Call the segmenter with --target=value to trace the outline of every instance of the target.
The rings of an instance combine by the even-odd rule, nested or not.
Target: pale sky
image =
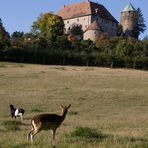
[[[56,14],[64,5],[68,5],[76,3],[86,1],[84,0],[36,0],[38,1],[32,0],[0,0],[1,1],[0,8],[0,18],[2,19],[3,25],[5,28],[10,34],[16,31],[30,32],[31,28],[31,27],[33,23],[41,13],[50,12],[52,12]],[[114,17],[119,21],[120,21],[120,15],[121,11],[125,8],[130,1],[135,8],[141,7],[143,15],[146,22],[147,27],[148,25],[148,1],[146,0],[93,0],[91,1],[97,2],[105,6]],[[143,35],[139,36],[142,38],[146,35],[148,35],[148,28]]]

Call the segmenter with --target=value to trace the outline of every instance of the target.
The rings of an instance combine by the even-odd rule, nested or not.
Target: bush
[[[75,131],[71,132],[68,136],[72,138],[79,138],[88,139],[101,140],[107,137],[108,136],[100,132],[93,128],[85,127],[76,127]]]
[[[20,127],[18,127],[22,124],[21,123],[20,121],[11,120],[9,121],[5,121],[1,124],[5,127],[5,129],[9,131],[13,131],[20,130]]]

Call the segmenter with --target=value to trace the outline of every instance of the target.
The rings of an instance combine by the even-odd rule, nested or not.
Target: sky
[[[5,27],[6,31],[10,33],[11,34],[15,31],[22,31],[26,33],[31,31],[31,27],[34,21],[36,21],[38,16],[42,13],[52,12],[56,14],[64,5],[68,5],[80,2],[87,1],[85,0],[36,0],[0,0],[1,4],[0,5],[0,17],[2,20],[3,26]],[[120,15],[121,11],[125,8],[128,3],[131,2],[134,7],[137,8],[141,8],[143,16],[145,20],[146,25],[148,26],[148,15],[147,0],[92,0],[93,2],[97,2],[105,6],[112,15],[119,21],[120,21]],[[140,36],[141,39],[147,35],[148,35],[148,28],[143,35],[142,33]]]

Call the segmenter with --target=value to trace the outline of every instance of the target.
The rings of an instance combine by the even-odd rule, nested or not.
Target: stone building
[[[92,39],[90,40],[95,41],[97,37],[103,33],[105,32],[103,31],[101,26],[98,25],[97,21],[95,21],[84,31],[83,38],[85,40]]]
[[[117,35],[118,22],[104,6],[103,5],[87,0],[89,1],[86,1],[68,6],[64,6],[58,13],[58,15],[62,17],[65,25],[65,32],[68,32],[73,24],[78,24],[82,26],[82,30],[84,31],[83,38],[86,39],[90,39],[94,41],[95,41],[95,38],[102,33],[106,33],[109,37],[112,37]]]
[[[135,9],[131,3],[129,3],[124,9],[121,13],[121,15],[120,24],[122,25],[124,34],[127,36],[135,37],[134,33],[134,29],[138,27],[138,23],[135,18],[136,13],[137,15],[137,10]]]

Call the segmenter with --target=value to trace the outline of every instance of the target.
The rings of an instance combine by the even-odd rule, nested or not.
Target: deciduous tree
[[[56,41],[57,37],[63,35],[64,29],[64,23],[61,17],[58,16],[51,13],[44,13],[46,14],[42,14],[38,17],[37,21],[34,22],[32,28],[32,32],[38,35],[39,37],[39,39],[44,40],[46,42],[51,43]]]

